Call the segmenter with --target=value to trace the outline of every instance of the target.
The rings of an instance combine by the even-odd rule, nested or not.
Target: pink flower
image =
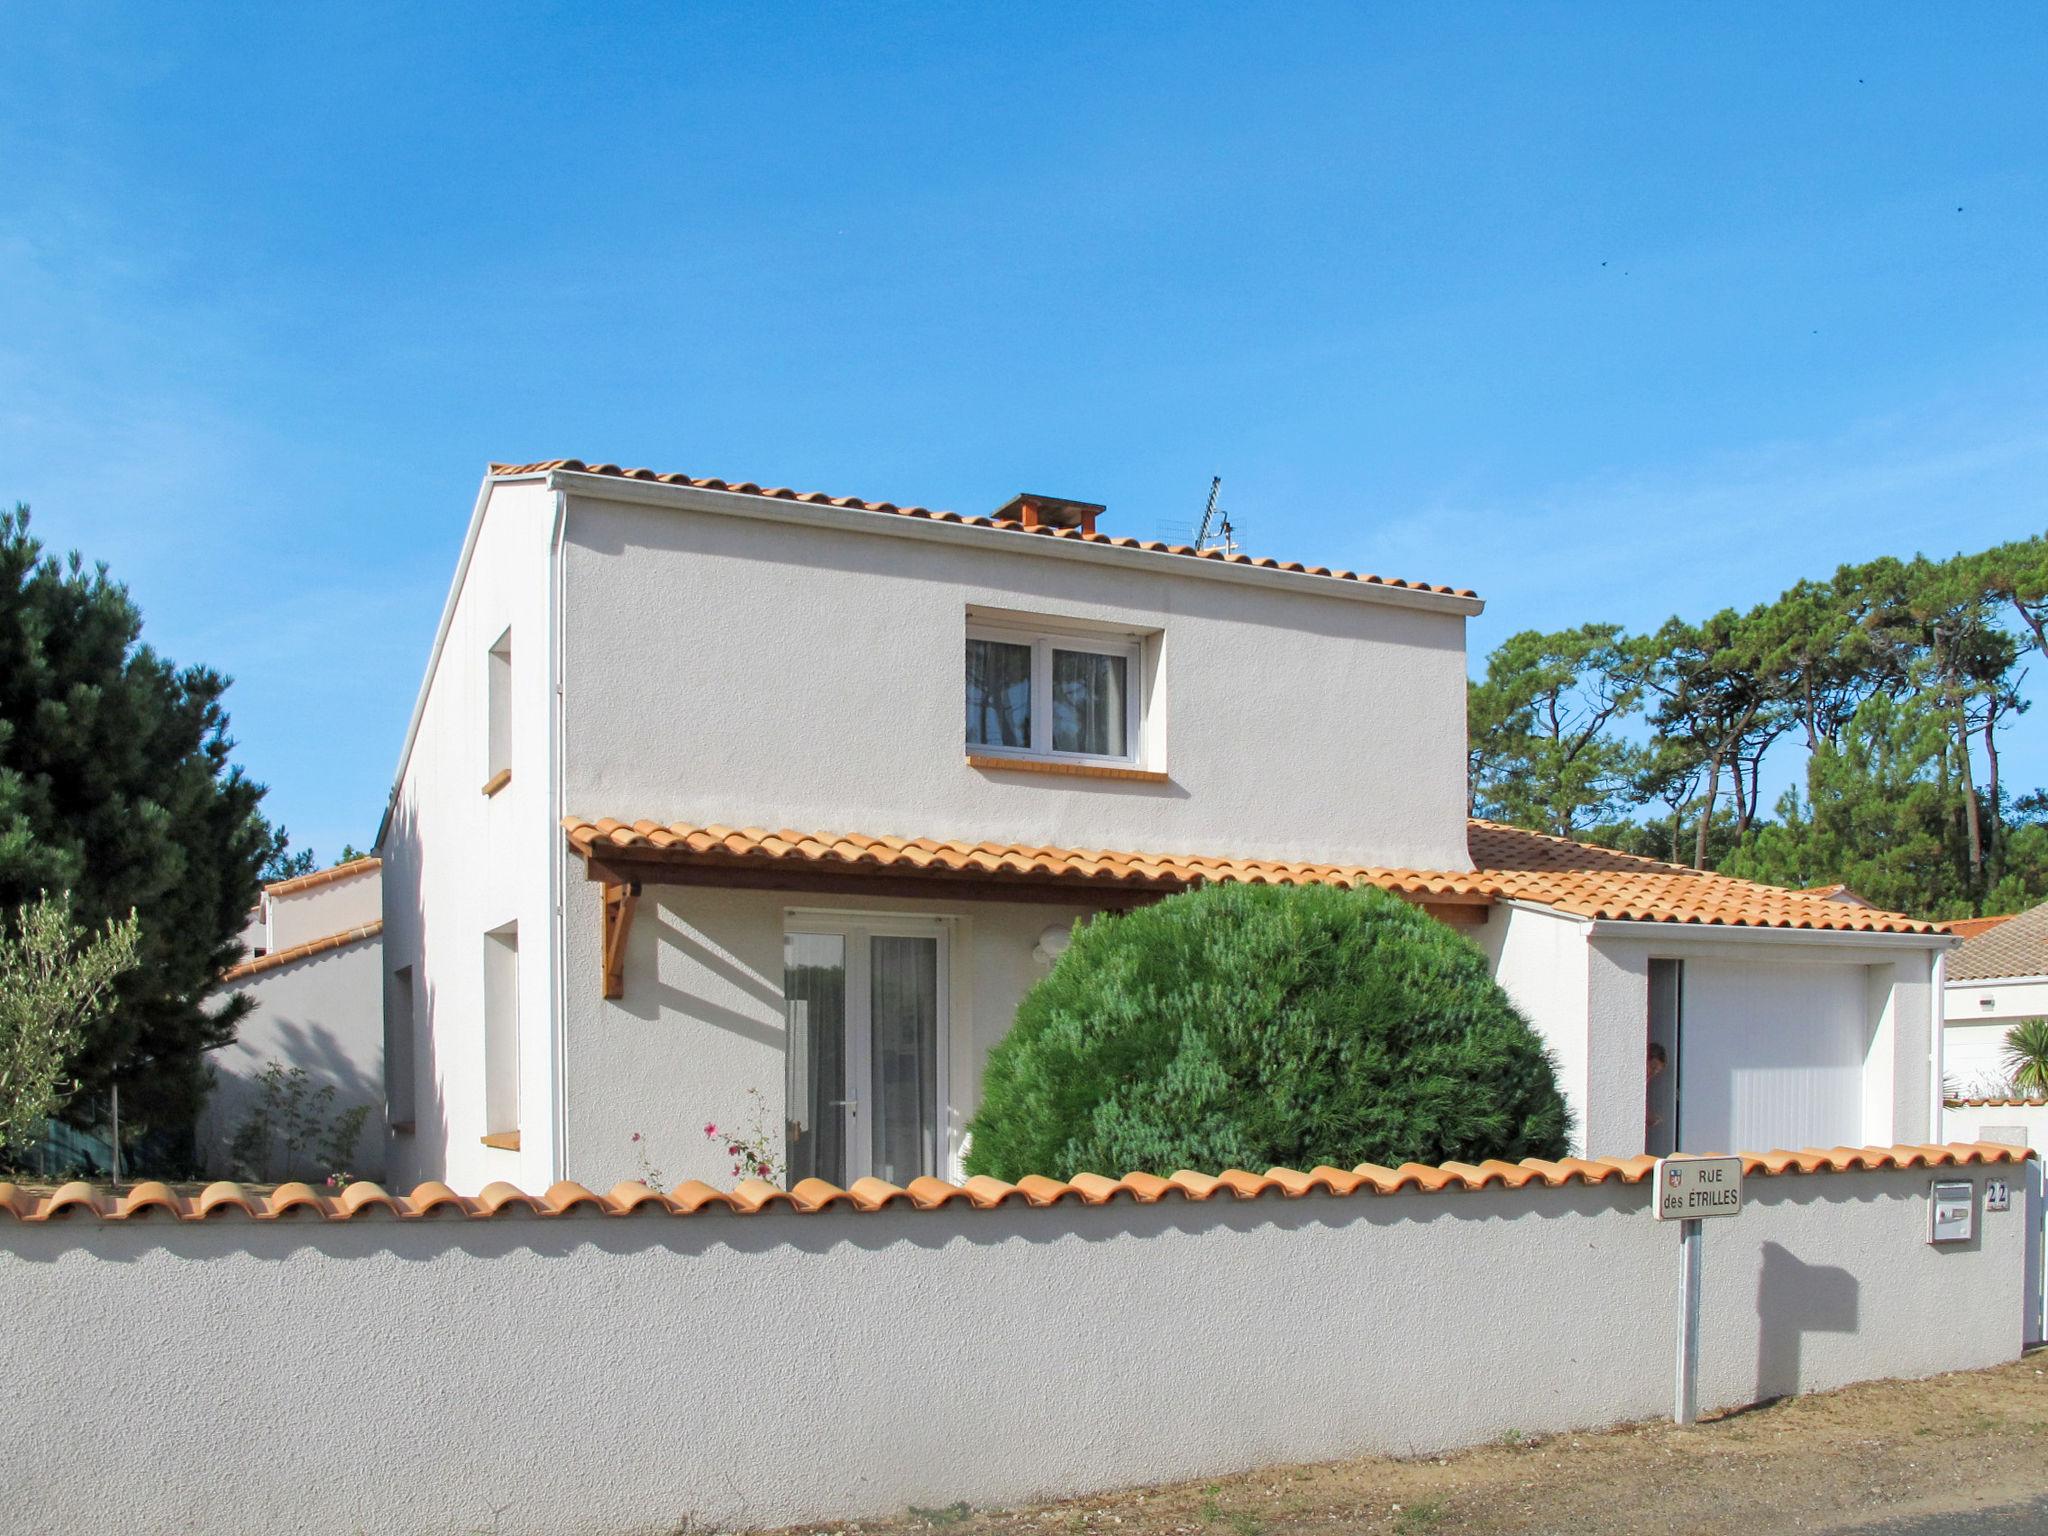
[[[641,1134],[637,1132],[631,1134],[630,1140],[635,1143],[638,1143],[641,1139]]]
[[[715,1123],[707,1123],[704,1129],[704,1134],[708,1137],[715,1137],[717,1134],[717,1128]]]
[[[765,1178],[769,1175],[771,1171],[770,1166],[764,1162],[757,1165],[757,1171],[759,1175]]]

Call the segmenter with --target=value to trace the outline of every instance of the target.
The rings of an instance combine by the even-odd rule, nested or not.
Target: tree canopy
[[[230,1040],[246,1002],[206,1001],[222,972],[240,957],[237,935],[258,892],[258,873],[280,841],[258,810],[263,790],[228,761],[233,747],[222,699],[229,680],[205,666],[176,667],[141,641],[140,611],[104,567],[48,556],[32,536],[26,507],[0,514],[0,911],[67,893],[73,920],[88,932],[137,916],[136,963],[114,982],[112,1005],[88,1022],[69,1068],[86,1101],[119,1080],[125,1118],[140,1127],[187,1124],[205,1089],[203,1052]]]
[[[1796,584],[1771,602],[1691,620],[1675,616],[1652,634],[1631,637],[1611,623],[1509,637],[1471,688],[1472,791],[1475,813],[1540,830],[1575,835],[1657,857],[1789,886],[1845,883],[1879,905],[1939,918],[2012,911],[2048,897],[2048,795],[2011,785],[2004,771],[2004,733],[2030,705],[2022,687],[2030,662],[2048,652],[2048,537],[1946,558],[1879,559]],[[1804,780],[1767,803],[1766,764],[1786,763],[1781,742],[1804,750]]]

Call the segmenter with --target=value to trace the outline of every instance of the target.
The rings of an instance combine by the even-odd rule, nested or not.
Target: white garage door
[[[1686,959],[1681,1018],[1678,1135],[1682,1151],[1744,1152],[1863,1144],[1863,1072],[1870,1032],[1865,967],[1855,965],[1761,964]]]

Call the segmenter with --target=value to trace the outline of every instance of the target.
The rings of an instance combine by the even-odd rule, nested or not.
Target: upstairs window
[[[487,766],[484,794],[493,795],[510,781],[512,746],[512,635],[509,627],[490,648],[487,658]]]
[[[1122,763],[1136,760],[1139,731],[1139,645],[1132,641],[1030,633],[972,625],[966,638],[966,742],[969,748],[998,755]]]

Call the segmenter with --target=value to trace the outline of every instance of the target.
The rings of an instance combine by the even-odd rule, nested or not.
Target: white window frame
[[[966,639],[1031,646],[1031,744],[1026,748],[966,741],[966,752],[980,756],[1133,767],[1144,761],[1144,643],[1136,638],[1047,631],[972,622],[966,628]],[[1092,754],[1056,751],[1053,747],[1052,654],[1055,650],[1115,656],[1126,659],[1126,751],[1121,754]],[[965,658],[962,649],[962,699],[965,687]]]
[[[785,912],[784,934],[834,936],[843,940],[847,1020],[846,1083],[841,1087],[859,1106],[844,1125],[843,1163],[850,1181],[871,1174],[873,1157],[868,1104],[871,1096],[873,1067],[869,939],[876,937],[935,938],[937,967],[933,1112],[935,1174],[945,1178],[951,1157],[949,1129],[953,919],[893,914],[843,913],[800,909]],[[856,1017],[864,1021],[865,1028],[854,1028]]]

